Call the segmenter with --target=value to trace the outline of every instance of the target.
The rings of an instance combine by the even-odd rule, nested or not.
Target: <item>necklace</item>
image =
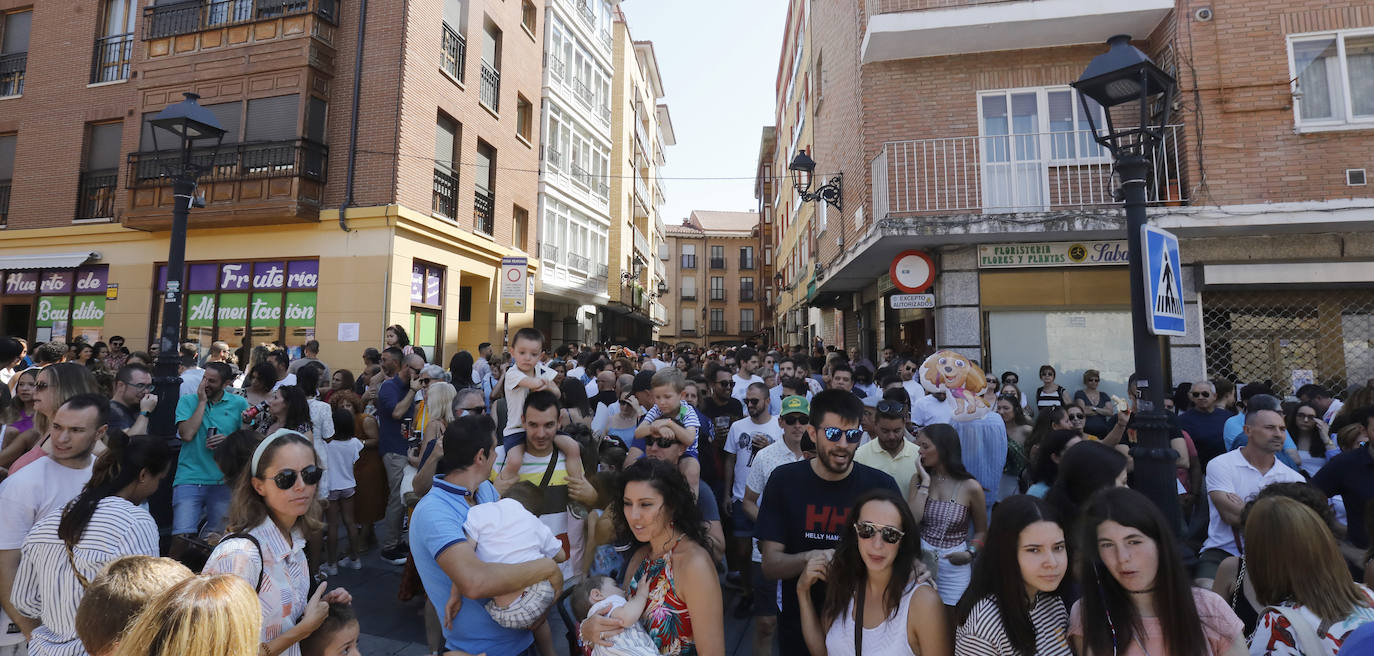
[[[667,556],[680,541],[685,537],[685,533],[679,532],[676,537],[666,542],[665,543],[665,547],[662,552],[655,555],[653,555],[654,559],[662,559]]]

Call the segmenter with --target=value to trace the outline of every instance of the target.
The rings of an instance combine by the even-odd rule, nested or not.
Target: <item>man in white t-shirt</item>
[[[919,365],[915,360],[908,358],[898,358],[897,370],[902,380],[902,384],[908,395],[913,414],[913,422],[915,422],[914,416],[916,403],[927,394],[916,374]]]
[[[733,382],[732,397],[743,403],[749,386],[754,383],[764,383],[763,379],[753,373],[759,367],[759,359],[757,353],[750,347],[741,347],[736,353],[738,368],[738,373],[733,375]]]
[[[108,400],[96,394],[80,394],[70,398],[55,413],[50,430],[51,455],[40,458],[0,483],[0,601],[5,612],[0,617],[0,629],[6,629],[0,637],[0,650],[23,641],[38,624],[35,620],[21,616],[9,599],[21,559],[21,547],[31,527],[45,514],[60,509],[77,496],[90,478],[94,459],[92,451],[96,442],[103,438],[107,428]],[[12,622],[23,632],[17,638],[7,631]]]
[[[1210,501],[1208,534],[1201,553],[1195,583],[1210,590],[1218,565],[1226,556],[1240,556],[1240,547],[1237,543],[1239,532],[1242,528],[1241,519],[1245,506],[1263,488],[1273,483],[1305,481],[1304,477],[1278,460],[1275,456],[1283,447],[1285,427],[1284,415],[1272,410],[1256,409],[1247,413],[1244,430],[1248,440],[1246,445],[1213,458],[1206,467],[1206,489]]]
[[[942,390],[921,397],[912,404],[911,417],[912,422],[918,429],[927,426],[939,423],[950,424],[953,419],[953,407],[946,403],[946,392]]]
[[[659,371],[667,368],[671,366],[670,363],[662,361],[658,357],[657,347],[653,345],[646,345],[643,350],[644,355],[649,358],[654,366],[654,371]]]

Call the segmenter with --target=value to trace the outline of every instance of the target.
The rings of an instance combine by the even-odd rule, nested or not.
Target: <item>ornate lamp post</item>
[[[1163,132],[1168,123],[1175,81],[1140,50],[1130,45],[1130,35],[1117,35],[1108,39],[1109,51],[1095,57],[1073,87],[1077,90],[1096,142],[1112,153],[1121,186],[1118,192],[1124,200],[1127,226],[1134,351],[1139,405],[1129,425],[1136,430],[1138,447],[1134,450],[1136,487],[1156,503],[1176,528],[1182,525],[1176,494],[1174,463],[1178,455],[1169,448],[1169,415],[1163,410],[1164,386],[1159,338],[1151,333],[1145,308],[1144,256],[1142,242],[1142,227],[1146,225],[1146,188],[1152,165],[1152,157],[1162,142]],[[1102,106],[1105,116],[1105,131],[1097,126],[1089,99]]]
[[[788,166],[794,186],[803,202],[821,200],[841,210],[842,173],[838,173],[818,189],[811,191],[816,163],[805,150],[800,150]]]
[[[188,217],[196,187],[196,179],[200,173],[213,166],[214,156],[226,132],[211,112],[197,103],[198,95],[187,92],[182,102],[167,107],[150,121],[155,152],[162,152],[158,137],[163,130],[172,137],[163,136],[163,145],[176,147],[179,152],[178,164],[163,167],[162,174],[173,178],[174,207],[167,270],[166,290],[163,299],[163,316],[159,343],[160,349],[155,366],[154,384],[159,402],[152,418],[150,429],[153,434],[170,438],[175,435],[175,407],[179,398],[180,327],[182,314],[183,276]],[[216,147],[208,159],[201,164],[193,159],[195,143],[213,140]]]

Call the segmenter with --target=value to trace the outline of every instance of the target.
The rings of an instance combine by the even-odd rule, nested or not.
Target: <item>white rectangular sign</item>
[[[522,313],[526,310],[528,295],[527,268],[527,258],[519,257],[507,257],[502,259],[501,280],[499,295],[500,313]]]
[[[935,307],[935,298],[933,294],[926,293],[924,294],[896,294],[891,296],[889,300],[891,309],[927,309]]]

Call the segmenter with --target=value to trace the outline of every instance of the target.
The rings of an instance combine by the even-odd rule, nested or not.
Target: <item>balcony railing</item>
[[[559,263],[559,250],[557,246],[546,242],[541,242],[540,247],[540,256],[542,260],[556,264]]]
[[[574,79],[572,85],[575,97],[587,108],[592,109],[594,98],[592,91],[587,87],[583,81],[579,79]]]
[[[740,291],[740,301],[751,301],[755,300],[755,292],[753,287],[742,287]]]
[[[91,84],[124,80],[129,78],[133,41],[133,33],[128,33],[120,35],[103,37],[95,40],[91,78]]]
[[[741,320],[740,325],[740,333],[745,335],[750,334],[754,332],[754,323]]]
[[[570,268],[584,273],[590,271],[590,261],[587,257],[573,253],[569,253],[568,258],[568,265]]]
[[[696,262],[696,255],[692,254],[691,255],[685,254],[681,256],[681,268],[686,269],[695,269],[697,265]]]
[[[882,14],[896,13],[972,5],[1003,2],[1007,0],[867,0],[866,7],[866,15],[871,16]]]
[[[598,112],[601,122],[609,126],[612,120],[612,112],[610,107],[604,105],[599,108]]]
[[[633,230],[633,242],[634,248],[642,254],[646,258],[650,258],[654,255],[650,251],[649,241],[636,226]]]
[[[499,112],[500,72],[483,59],[481,69],[481,83],[479,99],[481,103],[494,112]]]
[[[332,23],[337,21],[337,0],[216,0],[207,3],[202,0],[189,0],[185,2],[149,6],[144,9],[144,40],[148,40],[199,32],[205,30],[250,23],[263,20],[314,13]]]
[[[11,180],[0,180],[0,226],[5,226],[8,222],[8,209],[10,200],[12,185]]]
[[[754,269],[755,262],[753,256],[741,256],[739,259],[739,268],[742,270],[750,270]]]
[[[200,182],[226,182],[259,179],[303,177],[325,183],[328,146],[304,139],[274,142],[253,142],[194,149],[191,154],[191,163],[202,171],[198,178]],[[165,186],[172,184],[166,169],[179,166],[180,155],[174,151],[148,151],[128,154],[128,164],[130,169],[129,188]]]
[[[556,56],[550,56],[550,70],[554,78],[561,81],[561,80],[565,79],[566,71],[566,66],[564,61],[560,58]]]
[[[27,52],[22,52],[5,55],[0,55],[0,97],[22,95],[25,77],[27,57]]]
[[[610,50],[613,50],[613,41],[612,36],[610,32],[606,30],[602,30],[599,35],[602,42],[605,47]]]
[[[709,264],[711,269],[726,269],[726,261],[724,257],[716,258],[717,257],[712,257]]]
[[[710,301],[726,301],[726,294],[724,288],[712,288],[710,291]]]
[[[693,337],[697,336],[697,331],[695,327],[688,328],[682,328],[679,336],[684,337]]]
[[[1050,210],[1104,208],[1121,204],[1114,197],[1115,184],[1110,155],[1093,141],[1090,130],[996,136],[939,138],[885,143],[871,165],[875,220],[920,214],[1045,212]],[[1147,201],[1153,204],[1182,204],[1187,201],[1186,186],[1181,183],[1184,131],[1182,125],[1165,126],[1163,142],[1153,155],[1153,177],[1147,188]]]
[[[709,330],[709,335],[722,335],[726,334],[726,330],[723,323],[712,323]]]
[[[604,279],[608,277],[608,264],[601,263],[596,265],[596,269],[595,273],[595,277]]]
[[[78,205],[75,218],[79,219],[114,218],[114,200],[117,189],[118,168],[82,172],[80,176]]]
[[[583,21],[587,23],[589,27],[595,27],[595,16],[589,4],[588,0],[577,0],[576,3],[577,10]]]
[[[589,173],[576,162],[572,162],[570,166],[571,174],[573,181],[585,187],[589,187],[590,178]]]
[[[461,82],[465,82],[466,38],[456,31],[445,22],[442,26],[441,67],[452,76]]]
[[[647,216],[649,207],[652,205],[649,188],[642,175],[636,174],[634,177],[634,182],[633,186],[635,203],[638,208],[643,210],[643,214]]]
[[[562,169],[562,156],[559,150],[551,146],[546,148],[546,161],[551,168],[558,169]]]
[[[474,194],[474,230],[489,235],[494,235],[494,207],[495,203],[494,192],[477,187]]]
[[[458,178],[449,172],[436,168],[434,172],[433,199],[432,212],[441,216],[450,219],[456,218]]]

